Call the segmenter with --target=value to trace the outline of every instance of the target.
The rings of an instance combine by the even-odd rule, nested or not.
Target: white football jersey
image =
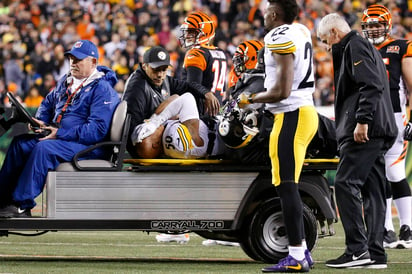
[[[204,145],[198,148],[194,143],[188,130],[187,127],[177,120],[168,120],[165,125],[165,129],[162,136],[162,142],[163,146],[164,154],[172,158],[185,159],[203,158],[209,156],[218,155],[223,153],[224,145],[220,138],[217,138],[218,133],[215,137],[212,153],[208,156],[207,151],[209,140],[209,131],[207,126],[201,119],[199,125],[199,136],[204,140]]]
[[[267,104],[267,109],[274,113],[280,113],[293,111],[302,106],[310,105],[314,105],[312,95],[315,90],[313,58],[313,53],[311,35],[309,29],[304,25],[297,23],[285,24],[271,30],[264,38],[265,46],[265,52],[264,56],[265,64],[265,88],[268,89],[274,85],[278,81],[282,81],[282,79],[276,79],[276,73],[277,65],[272,53],[283,54],[294,54],[294,78],[291,93],[289,97],[279,102]]]

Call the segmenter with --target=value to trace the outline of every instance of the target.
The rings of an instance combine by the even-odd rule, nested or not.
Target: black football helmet
[[[245,147],[253,138],[259,132],[258,125],[258,111],[250,108],[248,109],[240,109],[237,105],[237,100],[229,100],[223,108],[223,114],[218,128],[218,132],[226,146],[230,147],[235,149]]]

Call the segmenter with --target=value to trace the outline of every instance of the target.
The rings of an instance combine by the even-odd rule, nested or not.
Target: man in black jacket
[[[171,95],[176,94],[181,95],[187,92],[192,93],[195,98],[203,99],[204,105],[201,109],[205,109],[210,115],[216,115],[220,107],[219,102],[212,92],[196,82],[190,83],[175,79],[167,75],[167,70],[170,65],[170,55],[165,49],[159,46],[156,46],[149,49],[144,53],[143,62],[135,72],[134,71],[127,81],[122,100],[126,100],[128,105],[128,112],[131,116],[131,122],[128,141],[127,145],[127,149],[130,155],[135,158],[139,157],[133,144],[131,137],[133,132],[139,124],[143,123],[145,119],[149,119],[161,102],[162,102]]]
[[[384,154],[392,145],[397,135],[397,130],[392,108],[388,80],[385,66],[379,53],[368,41],[360,36],[356,31],[352,31],[346,21],[339,14],[333,13],[324,17],[319,24],[317,34],[320,40],[332,50],[334,70],[335,96],[335,110],[336,132],[340,153],[340,160],[335,179],[336,199],[345,233],[346,250],[340,257],[326,262],[327,266],[337,268],[354,267],[387,268],[387,260],[383,244],[385,213],[386,206],[385,193],[385,171]],[[362,213],[362,206],[364,210],[364,219]]]

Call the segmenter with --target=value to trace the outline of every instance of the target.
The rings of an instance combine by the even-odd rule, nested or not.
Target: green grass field
[[[267,264],[253,261],[247,257],[239,247],[215,246],[201,246],[202,238],[192,232],[189,244],[161,244],[156,242],[155,237],[156,233],[149,234],[138,231],[104,231],[100,232],[94,231],[76,232],[60,231],[58,232],[50,232],[41,236],[31,237],[25,237],[14,235],[0,238],[0,273],[261,273],[260,269]],[[389,261],[387,269],[383,270],[348,269],[338,270],[327,268],[324,264],[325,260],[337,257],[343,253],[343,239],[342,226],[338,222],[335,226],[337,232],[336,236],[319,239],[313,254],[316,264],[311,273],[391,273],[412,273],[412,250],[387,250]]]

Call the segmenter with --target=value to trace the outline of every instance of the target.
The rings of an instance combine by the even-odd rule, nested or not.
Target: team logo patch
[[[386,53],[395,53],[399,54],[400,48],[399,46],[395,45],[393,46],[388,46]]]
[[[225,136],[228,135],[229,131],[229,126],[230,128],[229,122],[225,120],[226,121],[222,121],[219,125],[218,129],[219,133],[221,136]]]
[[[166,60],[166,53],[162,51],[160,51],[157,55],[157,57],[161,60]]]
[[[80,48],[82,46],[83,42],[79,41],[74,44],[74,48]]]

